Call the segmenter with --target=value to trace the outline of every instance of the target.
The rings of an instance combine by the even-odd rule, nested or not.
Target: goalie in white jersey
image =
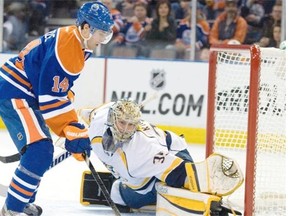
[[[80,111],[82,118],[90,123],[88,131],[93,150],[98,157],[117,179],[113,184],[111,190],[111,199],[123,210],[127,207],[136,209],[147,205],[155,204],[157,192],[155,188],[155,184],[160,181],[165,183],[170,186],[178,188],[186,188],[197,192],[199,191],[214,194],[226,194],[226,189],[211,188],[209,183],[212,180],[206,180],[206,169],[197,176],[197,174],[202,168],[195,165],[187,149],[187,144],[183,138],[170,131],[164,131],[153,125],[141,119],[141,105],[129,99],[123,99],[116,102],[112,102],[94,110],[88,112]],[[187,163],[188,165],[188,170],[194,170],[190,174],[193,178],[187,178]],[[233,185],[233,190],[237,186]],[[199,181],[205,181],[204,183]]]

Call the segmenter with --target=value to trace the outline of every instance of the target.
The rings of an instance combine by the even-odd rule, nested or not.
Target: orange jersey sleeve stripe
[[[46,105],[42,106],[40,106],[40,110],[44,110],[42,111],[53,108],[58,107],[70,101],[60,101],[58,102],[57,102],[53,104]]]
[[[61,137],[65,137],[64,130],[64,128],[72,122],[78,122],[78,119],[77,114],[75,110],[70,110],[72,111],[66,112],[64,113],[51,118],[47,119],[46,120],[47,125],[51,128],[53,132],[57,134],[57,135]]]
[[[23,64],[22,60],[21,62],[17,61],[16,60],[15,65],[16,67],[21,70],[24,70]]]
[[[19,82],[26,86],[30,89],[32,88],[32,85],[28,82],[24,80],[18,75],[13,71],[4,65],[2,66],[4,67],[2,67],[5,71],[11,75]]]
[[[31,140],[27,140],[27,143],[32,143],[39,140],[43,138],[43,137],[39,131],[40,128],[39,128],[36,126],[32,116],[31,115],[27,107],[25,107],[25,106],[22,99],[16,99],[14,100],[17,108],[21,114],[24,119],[25,122],[27,126],[26,126],[25,130],[28,131],[30,139]],[[27,137],[28,139],[28,136]]]
[[[16,67],[22,70],[24,70],[24,63],[25,55],[29,53],[31,50],[32,49],[40,44],[41,44],[41,40],[40,39],[36,39],[27,44],[25,48],[23,49],[22,50],[19,54],[19,59],[20,57],[21,61],[16,61],[15,64]]]

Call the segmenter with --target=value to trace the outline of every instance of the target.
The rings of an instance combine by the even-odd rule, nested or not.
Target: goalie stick
[[[93,176],[96,182],[101,190],[103,194],[106,199],[107,202],[114,212],[116,216],[121,216],[120,212],[117,207],[113,200],[112,200],[108,191],[101,178],[91,162],[88,156],[85,155],[87,154],[83,154],[83,157]]]
[[[48,169],[49,170],[59,164],[72,155],[71,153],[65,150],[66,151],[64,151],[53,158],[53,160]],[[8,189],[8,186],[0,184],[0,196],[5,197]]]

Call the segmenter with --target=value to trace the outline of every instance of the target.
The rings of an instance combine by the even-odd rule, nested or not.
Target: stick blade
[[[21,155],[20,153],[16,153],[16,154],[8,156],[0,156],[0,161],[3,163],[10,163],[15,162],[20,160],[21,156]]]

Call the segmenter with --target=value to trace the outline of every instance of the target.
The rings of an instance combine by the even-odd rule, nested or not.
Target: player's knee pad
[[[43,139],[31,144],[29,144],[26,148],[26,150],[21,158],[21,165],[31,172],[32,172],[40,176],[44,176],[43,175],[49,167],[52,162],[53,158],[54,147],[52,141],[49,139]]]

